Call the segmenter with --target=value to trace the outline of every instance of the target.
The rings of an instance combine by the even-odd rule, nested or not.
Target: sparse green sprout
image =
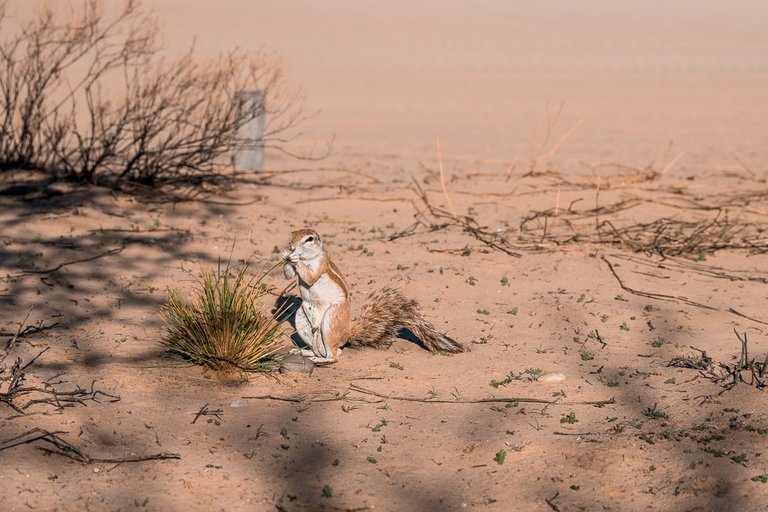
[[[486,309],[478,309],[477,312],[477,314],[486,315],[490,315],[490,311]]]
[[[699,261],[701,262],[706,261],[707,256],[707,252],[704,250],[700,252],[699,253],[694,259],[695,261]]]
[[[574,411],[570,411],[567,415],[563,416],[560,420],[560,423],[563,424],[567,423],[570,424],[574,424],[578,422],[579,421],[576,416],[576,414]]]
[[[573,485],[570,485],[570,489],[575,490],[573,491],[578,491],[580,488],[580,486],[575,484],[571,484]]]
[[[327,484],[322,488],[322,496],[326,498],[331,498],[333,495],[333,490],[331,486]]]
[[[653,305],[648,304],[643,307],[644,311],[648,312],[652,312],[654,308]]]
[[[509,285],[509,281],[507,277],[506,276],[502,276],[500,280],[500,284],[503,286],[507,286]]]
[[[400,370],[404,370],[404,367],[400,364],[396,362],[390,362],[390,367],[393,368]]]
[[[278,363],[276,355],[282,332],[278,318],[285,312],[282,308],[270,314],[263,311],[262,301],[269,293],[269,288],[262,280],[276,266],[256,276],[248,276],[250,266],[246,262],[236,273],[229,263],[223,267],[221,263],[214,269],[204,270],[190,299],[184,296],[178,289],[170,289],[168,301],[160,307],[160,315],[165,323],[167,331],[162,343],[170,350],[196,363],[218,371],[269,371],[277,369]]]
[[[586,299],[586,295],[583,293],[577,298],[576,302],[578,303],[582,303]]]
[[[507,311],[507,313],[512,315],[515,316],[519,313],[518,312],[519,308],[517,307],[513,307],[513,308]]]
[[[622,322],[622,323],[619,328],[624,331],[629,331],[630,329],[626,322]]]
[[[527,368],[524,373],[534,376],[538,376],[544,372],[539,368]]]
[[[507,453],[503,448],[496,453],[494,460],[497,464],[501,465],[504,463],[506,456]]]
[[[471,343],[474,344],[481,345],[483,344],[487,344],[488,342],[487,338],[483,337],[480,338],[475,340],[472,340]]]
[[[594,359],[594,355],[590,352],[585,350],[578,351],[582,361],[589,361]]]
[[[513,372],[509,372],[505,378],[501,380],[491,380],[489,384],[492,388],[497,388],[501,386],[505,386],[510,383],[514,380],[518,378]]]
[[[665,384],[676,384],[676,378],[673,377],[664,381]]]
[[[620,294],[617,294],[613,299],[617,301],[628,302],[628,299],[627,299]]]
[[[477,281],[476,277],[470,276],[466,281],[469,285],[474,286],[476,285]]]
[[[272,253],[275,254],[279,254],[280,252],[280,248],[276,245],[275,244],[272,250]]]
[[[386,419],[382,418],[371,430],[374,432],[378,432],[382,429],[381,428],[387,425],[388,425],[388,421]]]
[[[666,343],[666,339],[661,336],[659,336],[655,338],[650,342],[651,347],[658,348],[662,346]]]
[[[372,456],[368,456],[366,460],[370,463],[375,464],[377,463],[377,459],[376,458]]]
[[[748,460],[748,459],[746,454],[739,454],[741,455],[736,455],[731,457],[731,459],[734,463],[741,464],[742,464]]]
[[[768,473],[764,473],[762,474],[751,478],[752,481],[758,481],[762,483],[768,483]]]
[[[644,415],[652,419],[667,419],[669,418],[668,414],[664,412],[657,409],[655,403],[654,406],[646,408],[643,412]]]

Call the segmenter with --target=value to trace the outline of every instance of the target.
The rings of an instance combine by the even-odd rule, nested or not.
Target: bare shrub
[[[203,61],[195,56],[194,47],[175,60],[161,57],[158,28],[138,0],[128,0],[119,9],[107,8],[99,0],[88,0],[71,10],[51,4],[30,21],[23,22],[0,43],[0,170],[40,169],[60,178],[119,187],[128,181],[152,185],[194,181],[220,172],[237,144],[238,129],[266,109],[271,124],[264,140],[252,142],[281,149],[289,139],[282,135],[302,121],[300,93],[286,90],[280,61],[264,53],[235,50],[215,60]],[[262,104],[238,102],[236,92],[243,90],[261,90]],[[0,2],[0,33],[7,33],[6,5]]]

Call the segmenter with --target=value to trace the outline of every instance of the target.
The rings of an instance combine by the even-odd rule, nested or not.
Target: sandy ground
[[[38,450],[39,442],[0,450],[0,502],[3,510],[600,510],[758,510],[766,505],[768,485],[752,479],[768,473],[766,393],[745,381],[728,390],[694,369],[667,366],[675,356],[698,356],[700,348],[715,361],[733,365],[741,348],[733,329],[748,336],[751,359],[767,355],[766,234],[768,158],[768,7],[760,2],[603,3],[391,2],[363,6],[360,2],[224,2],[213,11],[206,2],[156,0],[170,54],[185,47],[196,33],[200,54],[214,55],[233,45],[264,45],[287,59],[291,80],[303,86],[309,110],[319,110],[295,145],[303,150],[336,136],[335,153],[325,161],[305,163],[270,154],[268,169],[305,168],[302,172],[276,173],[205,202],[166,204],[128,197],[100,189],[55,185],[45,194],[0,198],[0,320],[3,333],[14,332],[31,307],[28,324],[57,325],[20,339],[10,353],[26,362],[50,346],[26,371],[29,383],[58,382],[57,389],[94,388],[121,398],[58,410],[39,403],[22,416],[0,402],[0,445],[36,427],[53,431],[95,460],[178,452],[181,460],[86,464]],[[308,225],[320,230],[358,300],[371,290],[392,283],[420,302],[431,321],[472,349],[453,357],[434,355],[406,340],[385,351],[348,350],[336,365],[273,379],[257,375],[239,385],[170,360],[159,345],[164,330],[157,313],[170,287],[192,287],[195,274],[221,257],[267,259],[293,229]],[[666,217],[680,238],[696,228],[684,224],[725,218],[732,229],[713,236],[735,246],[747,239],[752,248],[686,252],[667,259],[633,250],[626,240],[589,236],[603,220],[620,229]],[[448,192],[457,212],[509,241],[518,258],[492,248],[457,227],[428,229],[443,222],[428,215],[411,185],[415,179],[436,206],[448,207],[436,174],[435,136],[441,137]],[[547,122],[562,99],[566,106],[548,145],[541,149]],[[564,382],[536,381],[537,371],[565,374]],[[529,176],[533,126],[540,158]],[[559,139],[583,118],[582,124],[546,159]],[[423,222],[411,235],[390,239],[419,220]],[[301,403],[249,397],[306,397]],[[205,404],[221,416],[194,416]],[[393,397],[386,399],[353,390],[351,386]],[[285,285],[277,272],[269,282]],[[524,224],[526,216],[550,211]]]

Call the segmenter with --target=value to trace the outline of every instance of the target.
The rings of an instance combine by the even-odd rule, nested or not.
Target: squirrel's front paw
[[[283,266],[283,272],[286,279],[291,279],[295,277],[296,273],[295,267],[291,264],[287,264]]]

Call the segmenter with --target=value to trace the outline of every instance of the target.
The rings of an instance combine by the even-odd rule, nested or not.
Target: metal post
[[[264,167],[264,140],[266,129],[266,112],[262,92],[257,90],[250,91],[238,91],[235,96],[238,107],[247,113],[248,120],[238,129],[236,147],[232,160],[233,166],[236,170],[260,172]]]

